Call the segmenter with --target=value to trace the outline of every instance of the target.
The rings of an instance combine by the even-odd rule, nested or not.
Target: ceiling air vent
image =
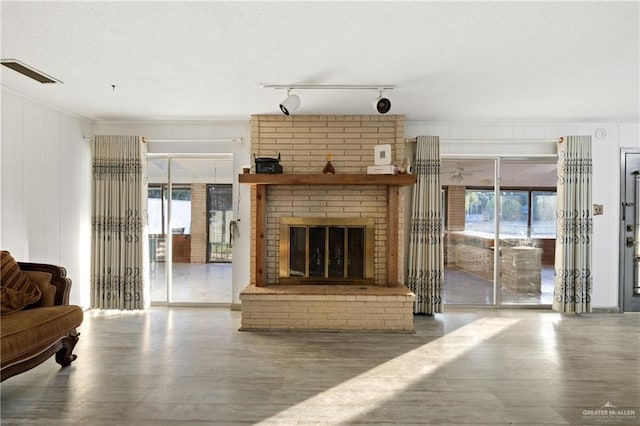
[[[13,59],[0,59],[1,64],[15,71],[39,82],[44,84],[57,83],[62,83],[61,81],[54,78],[36,69],[17,60]]]

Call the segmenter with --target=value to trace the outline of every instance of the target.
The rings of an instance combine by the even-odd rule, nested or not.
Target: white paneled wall
[[[620,147],[640,147],[639,130],[638,124],[597,123],[508,123],[416,122],[406,121],[405,126],[405,136],[411,138],[421,135],[436,135],[444,139],[484,139],[491,140],[514,139],[519,141],[511,144],[499,143],[475,144],[443,143],[441,152],[443,156],[451,154],[462,155],[515,155],[522,156],[555,153],[555,146],[549,144],[527,143],[522,141],[529,139],[553,139],[569,135],[591,135],[593,143],[593,203],[604,205],[604,215],[594,217],[594,253],[592,306],[596,308],[612,308],[618,306],[619,214],[620,191],[619,187]],[[599,138],[595,136],[595,130],[600,128],[606,130],[606,136]]]
[[[90,194],[90,158],[89,145],[83,138],[91,133],[91,122],[28,99],[3,88],[2,93],[1,193],[0,222],[0,248],[10,251],[19,261],[52,263],[64,266],[73,282],[70,302],[85,307],[89,306]]]

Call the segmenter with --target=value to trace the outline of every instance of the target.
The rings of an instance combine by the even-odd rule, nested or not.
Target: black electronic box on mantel
[[[283,173],[282,167],[280,163],[280,152],[277,158],[263,157],[256,158],[254,153],[255,169],[255,173],[260,174],[274,174]]]

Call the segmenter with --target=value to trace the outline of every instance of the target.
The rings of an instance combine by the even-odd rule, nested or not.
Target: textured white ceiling
[[[60,85],[42,85],[1,66],[2,86],[95,120],[214,119],[248,119],[251,114],[279,113],[277,105],[285,97],[284,91],[260,88],[260,83],[393,84],[397,89],[384,94],[392,100],[391,114],[405,114],[408,120],[548,120],[639,121],[639,2],[208,2],[16,2],[2,1],[1,57],[18,59],[65,82]],[[296,114],[372,114],[375,91],[300,91],[302,105]]]

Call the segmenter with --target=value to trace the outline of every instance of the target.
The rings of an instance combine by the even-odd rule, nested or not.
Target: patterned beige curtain
[[[146,144],[142,142],[142,138],[134,136],[96,136],[92,144],[93,176],[92,233],[92,274],[91,278],[92,290],[92,308],[104,309],[135,310],[145,309],[148,305],[147,289],[145,275],[145,262],[148,257],[148,245],[146,237],[147,197]]]
[[[553,309],[559,312],[578,313],[591,311],[590,299],[592,282],[591,270],[592,258],[591,240],[592,236],[592,189],[591,185],[592,173],[591,136],[567,136],[558,146],[558,179],[557,188],[555,272]]]
[[[414,171],[417,175],[417,181],[414,187],[410,225],[408,288],[415,293],[414,314],[431,314],[442,312],[442,293],[444,264],[443,257],[442,230],[442,217],[440,171],[441,164],[440,160],[439,137],[435,136],[418,136]]]

